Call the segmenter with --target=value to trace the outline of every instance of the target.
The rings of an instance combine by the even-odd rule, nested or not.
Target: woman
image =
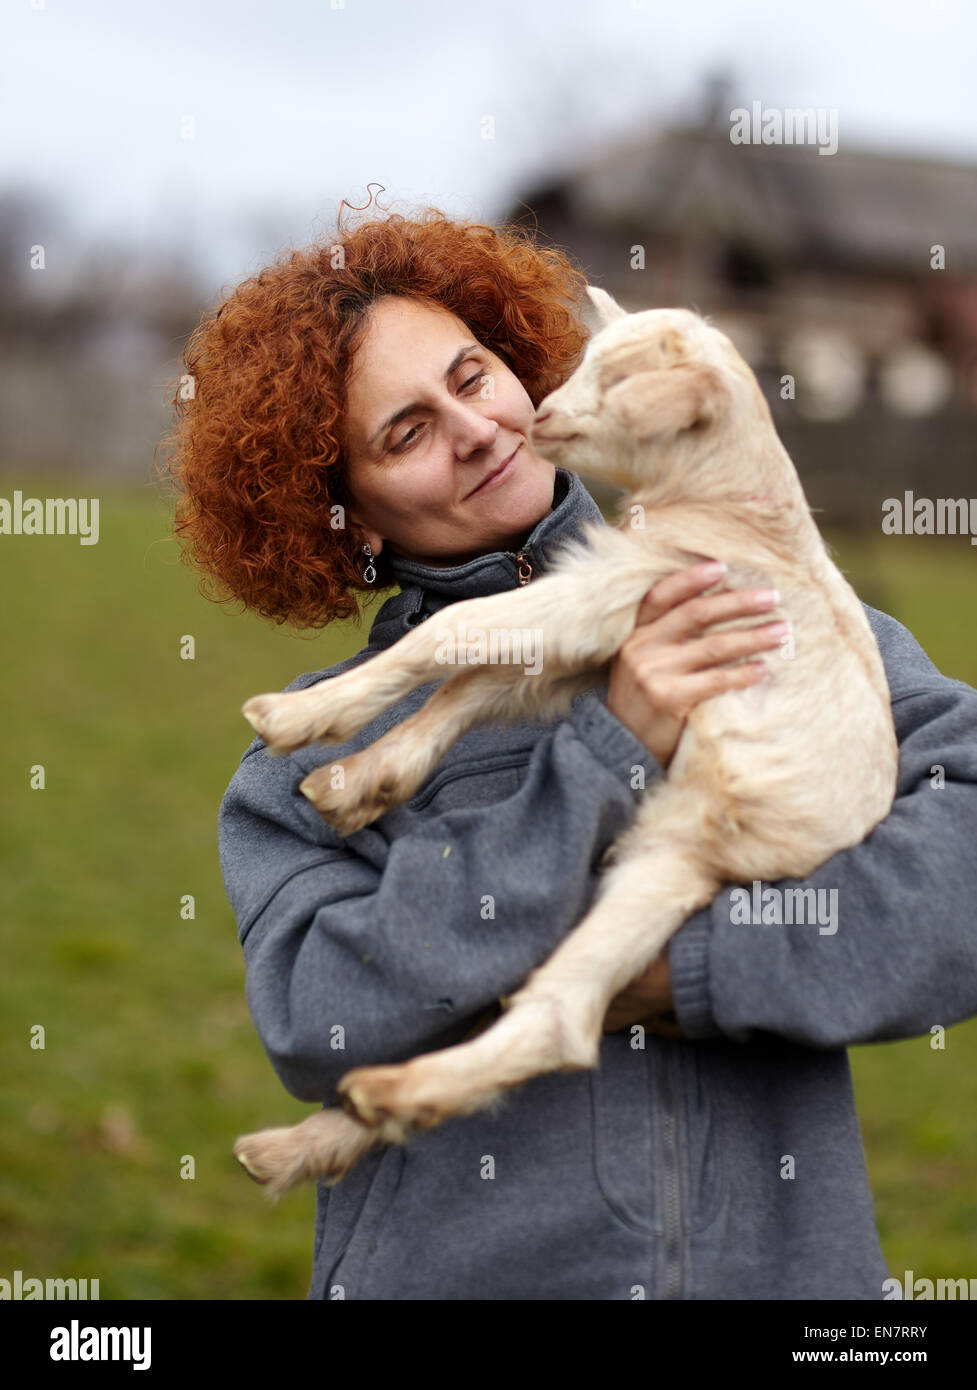
[[[867,609],[885,661],[901,749],[900,795],[891,815],[864,844],[837,856],[805,885],[838,889],[845,926],[832,936],[808,925],[746,926],[732,919],[726,893],[680,928],[662,957],[611,1005],[598,1072],[544,1075],[509,1093],[497,1111],[461,1118],[369,1155],[334,1188],[319,1187],[310,1298],[424,1299],[881,1298],[888,1272],[878,1244],[845,1046],[924,1033],[977,1012],[972,911],[977,884],[970,848],[977,830],[977,692],[940,674],[903,626]],[[530,583],[598,509],[578,478],[534,455],[527,439],[537,403],[570,374],[587,336],[574,311],[586,282],[560,251],[537,249],[523,233],[455,222],[432,209],[414,222],[395,216],[340,231],[335,243],[295,254],[238,287],[196,330],[185,355],[196,398],[180,406],[176,473],[184,490],[176,521],[189,559],[250,607],[278,621],[316,627],[356,612],[356,593],[400,586],[374,617],[367,646],[346,662],[296,678],[300,689],[367,659],[453,601]],[[458,742],[415,798],[343,841],[296,789],[308,771],[339,754],[316,745],[274,760],[255,739],[228,787],[220,811],[220,862],[247,964],[247,998],[258,1033],[284,1086],[299,1099],[333,1105],[338,1080],[354,1066],[402,1059],[459,1041],[537,966],[587,911],[601,854],[629,821],[647,782],[664,775],[689,709],[700,700],[759,679],[760,663],[726,664],[778,644],[766,625],[744,633],[709,633],[712,623],[772,606],[769,593],[700,596],[717,575],[699,567],[670,576],[648,594],[633,632],[599,684],[558,724],[476,728]],[[360,747],[415,710],[432,686],[405,699],[349,743]],[[934,762],[947,770],[940,793],[927,780]]]

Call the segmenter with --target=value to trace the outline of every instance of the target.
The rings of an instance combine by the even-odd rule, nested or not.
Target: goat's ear
[[[729,390],[718,370],[704,363],[686,363],[669,368],[637,372],[609,389],[604,398],[604,404],[625,430],[640,441],[705,426],[718,417],[730,403]]]
[[[599,287],[588,285],[585,297],[581,304],[580,317],[592,336],[617,319],[626,316],[627,312],[617,303],[609,293]]]

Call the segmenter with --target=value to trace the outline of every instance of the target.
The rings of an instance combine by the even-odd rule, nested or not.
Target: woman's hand
[[[611,1001],[603,1025],[604,1033],[625,1029],[635,1023],[641,1023],[645,1030],[660,1036],[677,1039],[683,1036],[673,1009],[668,954],[667,949]]]
[[[647,593],[637,614],[636,626],[611,662],[606,707],[648,747],[664,771],[677,746],[688,713],[702,700],[770,678],[762,661],[733,666],[725,664],[779,645],[790,624],[778,623],[716,633],[705,632],[714,623],[753,615],[776,606],[780,598],[775,590],[736,590],[702,597],[702,591],[720,580],[726,568],[712,562],[680,570],[658,581]]]

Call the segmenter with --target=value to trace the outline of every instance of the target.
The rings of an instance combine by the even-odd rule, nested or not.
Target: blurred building
[[[74,235],[64,207],[28,191],[0,188],[0,474],[50,471],[112,477],[151,478],[155,449],[172,419],[172,400],[181,371],[180,352],[211,291],[202,285],[195,266],[130,243],[90,245]]]
[[[734,144],[730,139],[732,102],[721,88],[700,123],[640,137],[557,180],[521,192],[505,220],[538,225],[539,241],[562,245],[628,309],[684,304],[710,316],[731,337],[760,378],[782,437],[799,468],[810,500],[838,524],[876,524],[882,499],[904,486],[934,496],[973,493],[977,418],[977,166],[845,147],[843,127],[837,152],[829,155],[808,144]]]

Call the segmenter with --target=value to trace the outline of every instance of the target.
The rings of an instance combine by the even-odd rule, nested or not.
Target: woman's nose
[[[467,447],[469,452],[492,447],[499,429],[498,422],[491,417],[482,415],[478,412],[471,412],[463,407],[464,412],[456,429],[456,451],[463,453]]]

